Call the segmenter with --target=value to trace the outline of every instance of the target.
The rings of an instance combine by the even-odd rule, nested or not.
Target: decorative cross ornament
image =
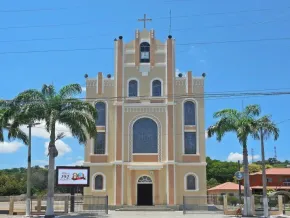
[[[144,28],[146,28],[146,21],[151,21],[153,20],[148,18],[147,19],[146,14],[144,14],[144,18],[142,19],[138,19],[139,22],[144,22]]]

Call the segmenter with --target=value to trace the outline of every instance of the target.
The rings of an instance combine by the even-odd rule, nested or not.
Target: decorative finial
[[[88,74],[85,74],[84,77],[87,78],[88,78]]]
[[[172,37],[172,35],[169,35],[168,38],[171,39]]]
[[[206,77],[206,73],[202,73],[202,77]]]
[[[111,78],[111,74],[109,74],[108,73],[107,78]]]
[[[178,76],[179,77],[181,78],[183,75],[182,73],[179,73]]]
[[[119,36],[119,39],[122,40],[123,38],[123,36]]]

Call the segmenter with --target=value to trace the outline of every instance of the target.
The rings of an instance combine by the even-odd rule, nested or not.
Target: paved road
[[[93,214],[88,214],[80,216],[81,215],[73,215],[73,214],[69,216],[61,216],[58,218],[88,218],[93,217],[98,218],[96,217],[105,218],[137,218],[135,217],[142,218],[192,218],[218,218],[222,218],[226,217],[224,215],[210,214],[189,214],[183,215],[182,211],[172,212],[154,212],[134,211],[127,212],[119,211],[109,211],[109,215],[101,215],[97,216]],[[25,217],[23,216],[14,216],[0,215],[0,218],[16,218]]]
[[[94,218],[92,217],[99,218],[137,218],[135,217],[142,218],[220,218],[233,217],[231,216],[227,216],[219,214],[200,214],[202,213],[196,214],[189,214],[183,215],[183,213],[179,211],[175,212],[151,212],[135,211],[131,212],[115,211],[110,211],[108,215],[102,215],[98,216],[91,214],[84,215],[80,216],[81,215],[60,216],[59,218]],[[16,216],[0,215],[0,218],[22,218],[25,216]],[[285,216],[281,217],[282,218]]]

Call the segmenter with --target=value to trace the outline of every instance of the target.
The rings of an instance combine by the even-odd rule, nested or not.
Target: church
[[[90,167],[90,187],[84,188],[84,195],[102,196],[107,195],[110,206],[119,207],[126,205],[162,205],[175,206],[182,205],[183,196],[206,196],[206,181],[205,127],[204,110],[204,74],[200,76],[193,76],[191,70],[184,74],[176,75],[175,56],[175,39],[170,35],[162,41],[155,38],[155,31],[144,28],[142,31],[136,30],[131,39],[127,41],[121,36],[114,40],[114,73],[105,76],[102,72],[91,78],[86,77],[86,97],[96,108],[98,112],[98,117],[96,121],[97,135],[96,139],[89,140],[85,147],[85,153],[84,166]]]

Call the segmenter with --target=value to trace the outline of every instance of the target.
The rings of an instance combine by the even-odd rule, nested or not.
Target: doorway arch
[[[151,177],[146,175],[142,175],[144,176],[140,176],[137,181],[137,205],[140,206],[152,206],[153,204],[153,192],[154,194],[153,187],[153,181]]]

